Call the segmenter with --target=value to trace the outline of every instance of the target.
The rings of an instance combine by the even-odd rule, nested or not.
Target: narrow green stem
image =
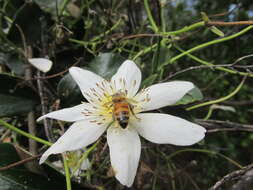
[[[149,52],[156,47],[157,47],[158,43],[157,43],[153,44],[153,45],[146,48],[138,52],[132,59],[134,61],[135,60],[142,55],[143,55]]]
[[[237,74],[243,76],[253,77],[253,74],[245,72],[242,72],[234,70],[220,66],[221,67],[211,67],[214,69],[226,72],[232,74]],[[187,56],[201,64],[209,66],[215,66],[215,65],[211,63],[201,59],[189,53],[188,52]],[[184,50],[179,47],[175,45],[174,47],[181,52],[185,52]]]
[[[154,31],[156,34],[159,30],[154,20],[150,10],[149,3],[148,5],[148,0],[144,0],[144,5],[147,15],[153,31]]]
[[[70,173],[68,165],[67,160],[65,157],[65,155],[61,156],[63,157],[63,161],[65,174],[66,184],[67,190],[71,190],[72,189],[71,186],[71,180]]]
[[[16,127],[0,119],[0,124],[1,124],[6,127],[13,131],[17,132],[19,134],[27,137],[36,141],[45,145],[50,146],[53,144],[48,141],[42,139],[38,137],[31,135],[31,134],[19,129]]]
[[[78,168],[80,168],[81,165],[86,158],[87,160],[87,158],[91,151],[93,151],[96,147],[99,142],[98,140],[96,143],[92,145],[89,149],[86,150],[78,162],[77,166],[72,170],[72,175],[76,172]]]
[[[205,22],[203,21],[199,22],[198,22],[188,26],[186,26],[178,30],[167,32],[163,32],[162,35],[179,35],[179,34],[187,32],[195,29],[198,28],[205,26]]]
[[[160,6],[160,12],[161,24],[161,28],[162,32],[165,32],[166,30],[165,15],[164,10],[164,6],[159,0]]]
[[[213,112],[213,110],[212,105],[211,108],[210,106],[207,114],[204,119],[204,120],[208,120],[211,116]]]
[[[96,36],[89,41],[94,42],[100,40],[102,38],[106,35],[110,33],[115,29],[118,27],[122,20],[123,19],[119,19],[111,28],[101,34],[97,36]]]
[[[172,58],[163,64],[160,68],[172,63],[184,56],[189,54],[190,53],[191,53],[198,50],[209,46],[215,44],[220,43],[225,41],[230,40],[239,36],[245,33],[251,29],[253,28],[253,26],[249,26],[245,28],[239,32],[229,36],[222,38],[214,40],[201,44],[182,53]]]
[[[102,34],[101,34],[97,36],[96,36],[90,40],[88,41],[78,40],[70,38],[69,41],[72,42],[77,43],[77,44],[85,46],[90,45],[96,45],[102,43],[103,43],[107,40],[101,38],[103,38],[103,37],[111,32],[116,28],[118,27],[122,20],[123,19],[119,19],[113,26]]]
[[[243,85],[245,81],[246,77],[245,77],[233,92],[232,92],[228,95],[224,97],[214,100],[206,102],[192,106],[186,109],[187,111],[191,111],[190,110],[205,106],[207,105],[219,103],[224,101],[230,98],[236,94],[238,91],[239,93],[239,91]]]

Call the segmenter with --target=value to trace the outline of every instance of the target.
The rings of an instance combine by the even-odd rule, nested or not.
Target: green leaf
[[[20,83],[21,81],[14,77],[9,75],[0,74],[0,87],[1,85],[0,92],[0,117],[5,116],[9,116],[14,115],[23,114],[30,111],[35,105],[38,101],[38,97],[37,94],[28,87],[21,86]]]
[[[184,96],[184,97],[177,102],[176,105],[183,104],[187,104],[191,103],[195,101],[199,101],[203,99],[203,95],[199,88],[196,87],[191,90],[185,95]]]
[[[36,2],[42,10],[48,12],[54,16],[57,16],[57,10],[59,13],[59,11],[62,6],[64,2],[64,0],[53,0],[55,1],[49,0],[34,0],[34,2]],[[57,9],[58,7],[58,11]]]
[[[116,72],[125,59],[119,55],[118,54],[110,53],[100,53],[89,65],[89,69],[99,75],[107,79],[110,79]]]
[[[25,3],[19,10],[16,14],[15,19],[8,33],[8,39],[14,43],[23,44],[23,40],[21,36],[23,35],[25,39],[28,44],[33,44],[36,42],[40,41],[42,33],[41,28],[41,19],[46,16],[45,15],[39,7],[39,6],[34,3]],[[23,31],[21,33],[20,29],[21,30]],[[17,26],[19,26],[19,30],[18,28]]]
[[[0,94],[0,117],[7,116],[22,114],[26,113],[32,110],[35,105],[35,103],[33,100],[22,97]]]
[[[205,12],[200,12],[201,14],[202,20],[205,22],[209,22],[210,20]]]
[[[223,32],[216,27],[215,26],[211,26],[210,29],[211,31],[220,37],[224,37],[225,35]]]
[[[24,62],[18,55],[19,54],[8,53],[10,54],[6,53],[1,53],[0,51],[0,64],[1,64],[5,65],[11,69],[11,71],[18,75],[24,75],[25,69],[26,66]]]
[[[70,74],[66,74],[60,81],[58,84],[57,89],[58,94],[63,102],[63,103],[67,103],[68,106],[72,104],[77,104],[81,103],[82,97],[81,91],[80,90],[77,84],[73,79]]]
[[[20,166],[13,167],[3,171],[0,171],[0,189],[3,190],[35,190],[58,189],[66,189],[65,181],[65,177],[61,174],[55,170],[49,167],[44,165],[45,172],[48,176],[43,176],[33,173],[26,169],[23,165],[18,165]],[[13,145],[6,143],[2,143],[0,146],[0,168],[16,162],[21,160],[20,159]],[[80,186],[74,183],[73,182],[72,187],[73,190],[84,190],[89,188],[78,187]]]

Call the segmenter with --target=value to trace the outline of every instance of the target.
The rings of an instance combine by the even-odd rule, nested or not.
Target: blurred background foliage
[[[25,131],[28,131],[28,113],[33,112],[36,118],[43,114],[42,109],[47,112],[75,105],[84,100],[77,86],[68,73],[68,68],[75,65],[91,70],[109,79],[125,59],[134,59],[141,69],[143,76],[142,86],[147,86],[156,82],[175,80],[186,80],[191,81],[199,88],[175,106],[165,108],[158,111],[176,115],[196,122],[204,118],[208,121],[223,121],[213,127],[222,129],[227,122],[239,123],[225,126],[231,130],[224,130],[210,131],[202,142],[192,147],[177,147],[169,145],[158,145],[143,141],[141,161],[133,189],[171,189],[175,190],[192,189],[208,189],[225,175],[253,162],[253,131],[243,131],[240,124],[248,124],[248,128],[253,126],[253,82],[252,78],[253,48],[253,30],[230,40],[199,49],[191,54],[195,57],[188,54],[173,62],[169,61],[184,51],[199,45],[222,37],[217,36],[208,26],[202,25],[186,32],[181,32],[174,35],[168,33],[202,21],[201,11],[207,14],[211,21],[217,20],[226,22],[252,20],[253,16],[253,2],[249,0],[232,0],[228,1],[212,0],[150,0],[146,1],[134,0],[123,1],[109,0],[0,0],[0,115],[2,119]],[[0,189],[44,189],[52,187],[63,189],[64,178],[60,176],[61,171],[43,165],[43,169],[37,169],[35,174],[20,166],[0,173]],[[112,176],[108,152],[105,139],[103,137],[89,157],[92,167],[73,179],[75,183],[74,189],[124,189]],[[0,167],[24,158],[24,149],[29,150],[28,139],[0,125],[0,152],[1,156]],[[45,130],[44,123],[38,123],[36,136],[53,142],[70,124],[48,121],[49,135]],[[53,61],[53,66],[49,73],[44,74],[29,65],[27,59],[31,57],[45,57]],[[221,101],[216,106],[210,105],[186,111],[193,105],[227,96],[235,90],[243,79],[243,75],[249,75],[238,92],[228,100]],[[234,34],[247,26],[235,25],[233,26],[216,26],[227,36]],[[216,67],[201,66],[204,61],[216,65],[221,65],[234,72],[227,72]],[[26,183],[21,183],[19,178],[23,171],[29,173]],[[155,24],[151,23],[145,7],[145,1],[148,6]],[[222,189],[231,189],[236,181],[232,181],[223,185]],[[38,145],[37,152],[42,153],[46,147]],[[27,79],[27,70],[32,71],[31,77]],[[17,154],[22,146],[22,154]],[[251,185],[244,189],[253,189]],[[7,142],[15,145],[15,149]],[[42,179],[36,175],[43,175]],[[16,182],[21,185],[15,187]],[[57,156],[52,160],[58,160]]]

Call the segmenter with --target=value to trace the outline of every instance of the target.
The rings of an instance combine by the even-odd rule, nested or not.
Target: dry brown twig
[[[226,175],[221,179],[214,184],[211,188],[208,189],[210,190],[216,190],[221,187],[224,183],[231,181],[233,181],[239,179],[243,177],[245,173],[252,169],[253,169],[253,164],[249,164],[251,165],[246,166],[243,168],[239,170],[234,171]]]
[[[227,121],[214,120],[210,120],[196,119],[195,122],[203,126],[209,130],[206,132],[212,133],[212,132],[229,131],[242,131],[253,132],[253,125],[243,124]]]
[[[34,156],[24,159],[8,165],[0,168],[0,172],[1,171],[7,170],[12,168],[26,163],[34,160],[40,157],[42,154],[40,154],[35,156]]]

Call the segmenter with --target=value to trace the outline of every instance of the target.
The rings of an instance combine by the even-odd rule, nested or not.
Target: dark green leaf
[[[26,42],[30,44],[34,44],[35,43],[41,39],[41,19],[44,15],[45,16],[39,7],[34,3],[25,3],[20,9],[17,13],[17,14],[8,34],[8,39],[15,43],[23,44],[23,40],[21,36],[24,35]],[[23,31],[21,33],[20,29],[21,30]],[[19,26],[20,30],[18,28]]]
[[[55,1],[49,0],[34,0],[34,2],[35,2],[39,5],[41,9],[45,11],[50,13],[51,14],[55,16],[57,15],[57,10],[59,14],[59,11],[63,4],[64,0],[53,0]],[[58,7],[58,11],[57,9]]]
[[[115,74],[120,65],[122,64],[125,59],[119,55],[118,54],[110,53],[101,53],[89,64],[89,69],[95,73],[107,79],[109,79],[111,78],[113,74]]]
[[[10,68],[11,71],[18,75],[23,75],[25,71],[25,64],[23,60],[17,55],[19,54],[15,54],[1,53],[0,51],[0,64],[6,65],[6,66]]]
[[[16,115],[26,113],[32,110],[35,105],[35,103],[33,100],[21,97],[8,95],[2,94],[0,94],[0,117],[7,116]]]
[[[29,87],[20,85],[21,81],[16,78],[8,75],[0,74],[0,87],[1,85],[0,92],[0,117],[21,114],[28,112],[33,108],[38,101],[38,97]]]
[[[57,89],[58,94],[64,103],[66,102],[69,105],[73,104],[77,104],[81,102],[82,98],[81,92],[77,84],[73,79],[69,73],[62,78],[58,84]]]

